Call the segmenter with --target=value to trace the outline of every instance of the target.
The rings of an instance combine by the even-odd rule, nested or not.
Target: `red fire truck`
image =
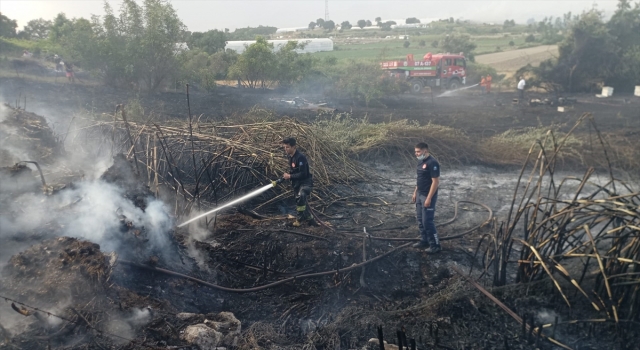
[[[427,53],[422,60],[414,60],[412,54],[408,54],[406,60],[381,62],[381,67],[391,75],[408,81],[411,86],[411,92],[416,94],[421,92],[424,86],[428,86],[432,88],[438,87],[453,90],[458,88],[466,83],[466,58],[461,54],[444,54],[440,53],[436,54]]]

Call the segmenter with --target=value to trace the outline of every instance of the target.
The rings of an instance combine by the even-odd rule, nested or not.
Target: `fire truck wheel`
[[[448,85],[449,90],[455,90],[459,88],[460,84],[458,80],[454,79],[455,80],[451,80]]]
[[[423,85],[421,81],[416,79],[414,79],[409,82],[411,87],[411,93],[414,94],[418,94],[422,91],[423,87]]]

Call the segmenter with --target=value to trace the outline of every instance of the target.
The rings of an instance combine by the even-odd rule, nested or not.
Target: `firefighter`
[[[416,215],[420,236],[420,242],[415,243],[412,247],[419,248],[427,248],[425,251],[430,254],[434,254],[440,252],[441,248],[434,220],[435,211],[438,194],[438,190],[440,174],[440,166],[438,162],[434,157],[430,155],[428,145],[422,142],[415,145],[415,155],[418,159],[417,172],[417,184],[412,197],[412,201],[416,206]]]
[[[297,150],[296,141],[294,137],[287,137],[282,142],[285,151],[288,157],[288,161],[290,169],[288,173],[283,174],[283,179],[291,181],[293,189],[295,195],[297,216],[293,226],[298,228],[305,221],[312,226],[316,226],[307,203],[307,199],[310,195],[313,188],[313,179],[307,159],[302,153]]]
[[[482,91],[483,95],[486,91],[486,79],[483,75],[481,78],[480,87]]]
[[[486,76],[485,84],[486,82],[485,88],[486,86],[486,92],[489,93],[491,92],[492,76],[490,74]]]

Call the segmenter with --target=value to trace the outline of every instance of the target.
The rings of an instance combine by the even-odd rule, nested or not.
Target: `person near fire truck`
[[[308,206],[307,200],[310,195],[313,188],[313,179],[307,158],[297,148],[296,138],[288,137],[281,141],[288,157],[288,161],[290,169],[288,173],[283,174],[283,179],[291,181],[296,201],[296,208],[297,216],[293,226],[297,227],[301,226],[305,221],[311,226],[315,226],[315,222]]]
[[[489,73],[486,77],[485,81],[486,93],[490,93],[491,92],[492,78],[492,77]]]
[[[439,163],[430,153],[427,143],[421,142],[415,145],[415,155],[418,161],[417,168],[417,184],[412,197],[412,203],[415,203],[416,209],[416,215],[420,236],[420,241],[412,245],[415,248],[426,248],[427,254],[434,254],[440,252],[441,248],[434,220],[436,206],[438,195],[438,191],[440,176],[440,167]]]
[[[483,75],[481,78],[480,85],[479,83],[482,93],[484,94],[486,91],[486,79]]]
[[[520,79],[517,85],[518,95],[519,98],[518,103],[520,103],[524,102],[524,91],[526,84],[525,80],[523,76],[520,76],[519,79]]]

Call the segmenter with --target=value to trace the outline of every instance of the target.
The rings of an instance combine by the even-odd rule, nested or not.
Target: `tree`
[[[414,17],[410,17],[412,18],[407,18],[405,21],[406,24],[417,24],[421,23],[420,20]]]
[[[381,26],[382,22],[382,21],[381,17],[376,17],[375,20],[377,26]]]
[[[349,21],[343,21],[341,24],[341,29],[347,30],[352,28],[352,26]]]
[[[319,27],[324,27],[325,20],[321,18],[318,18],[316,21],[316,25]]]
[[[177,74],[179,64],[176,57],[179,52],[176,44],[184,41],[185,28],[170,3],[163,0],[143,0],[141,6],[134,0],[123,0],[118,16],[114,13],[110,5],[105,3],[105,15],[101,17],[95,16],[91,22],[84,20],[69,20],[62,14],[55,18],[51,33],[52,39],[58,41],[89,69],[93,69],[101,74],[108,85],[128,85],[132,83],[142,83],[150,91],[156,91],[173,74]]]
[[[443,50],[453,53],[463,52],[470,61],[474,62],[474,56],[473,51],[477,46],[475,43],[471,42],[470,36],[466,35],[451,34],[446,36],[440,40],[440,44]]]
[[[535,40],[535,36],[532,34],[530,34],[525,37],[525,42],[529,43],[530,42],[534,42]]]
[[[295,51],[304,47],[296,41],[290,41],[281,47],[278,51],[274,52],[274,45],[268,42],[263,38],[259,36],[254,44],[249,45],[245,51],[237,57],[237,61],[229,67],[229,78],[238,79],[244,86],[251,88],[268,88],[275,82],[280,88],[286,88],[301,80],[305,75],[311,72],[314,62],[313,58],[309,55],[301,55]]]
[[[314,30],[315,29],[317,25],[316,26],[316,22],[311,21],[308,25],[308,27],[310,30]]]
[[[221,31],[215,30],[210,30],[204,33],[200,32],[195,32],[191,34],[187,41],[187,45],[188,45],[190,49],[200,49],[208,53],[208,54],[212,54],[219,51],[223,51],[225,49],[227,38],[225,33]]]
[[[420,40],[419,45],[421,47],[425,47],[426,45],[426,41],[424,40]]]
[[[71,20],[68,19],[64,13],[59,13],[54,19],[50,31],[50,39],[55,42],[58,42],[63,36],[71,31]]]
[[[505,20],[503,24],[503,28],[506,29],[506,28],[515,27],[515,20]]]
[[[335,84],[331,91],[335,96],[343,98],[347,97],[354,101],[362,101],[368,106],[371,102],[386,97],[401,93],[406,88],[406,84],[402,81],[391,77],[382,73],[377,64],[372,62],[351,61],[338,72]]]
[[[237,79],[243,84],[250,88],[257,88],[255,87],[267,88],[272,78],[277,64],[275,55],[273,52],[274,47],[272,43],[267,42],[264,37],[258,37],[255,43],[249,45],[245,51],[239,56],[237,62],[230,67],[229,74],[232,79]]]
[[[358,20],[357,25],[359,27],[362,29],[367,26],[367,22],[365,20],[361,19],[362,20]]]
[[[370,20],[366,20],[366,25],[364,26],[369,27],[373,26],[372,25],[372,22]]]
[[[515,44],[513,40],[512,40],[507,44],[510,46],[515,46]]]
[[[325,21],[322,25],[323,28],[328,31],[331,31],[335,29],[335,25],[334,21],[330,20],[329,21]]]
[[[404,49],[405,48],[408,48],[410,46],[410,42],[407,40],[405,40],[403,44]]]
[[[0,37],[4,37],[11,38],[16,36],[17,21],[16,20],[12,20],[5,16],[0,13]]]
[[[276,27],[259,25],[258,27],[254,27],[238,28],[232,33],[227,33],[228,40],[255,40],[256,37],[261,36],[267,37],[268,36],[276,33],[277,29]]]
[[[29,21],[20,34],[27,39],[34,40],[38,40],[47,39],[51,30],[53,23],[52,21],[41,19],[37,19]]]

